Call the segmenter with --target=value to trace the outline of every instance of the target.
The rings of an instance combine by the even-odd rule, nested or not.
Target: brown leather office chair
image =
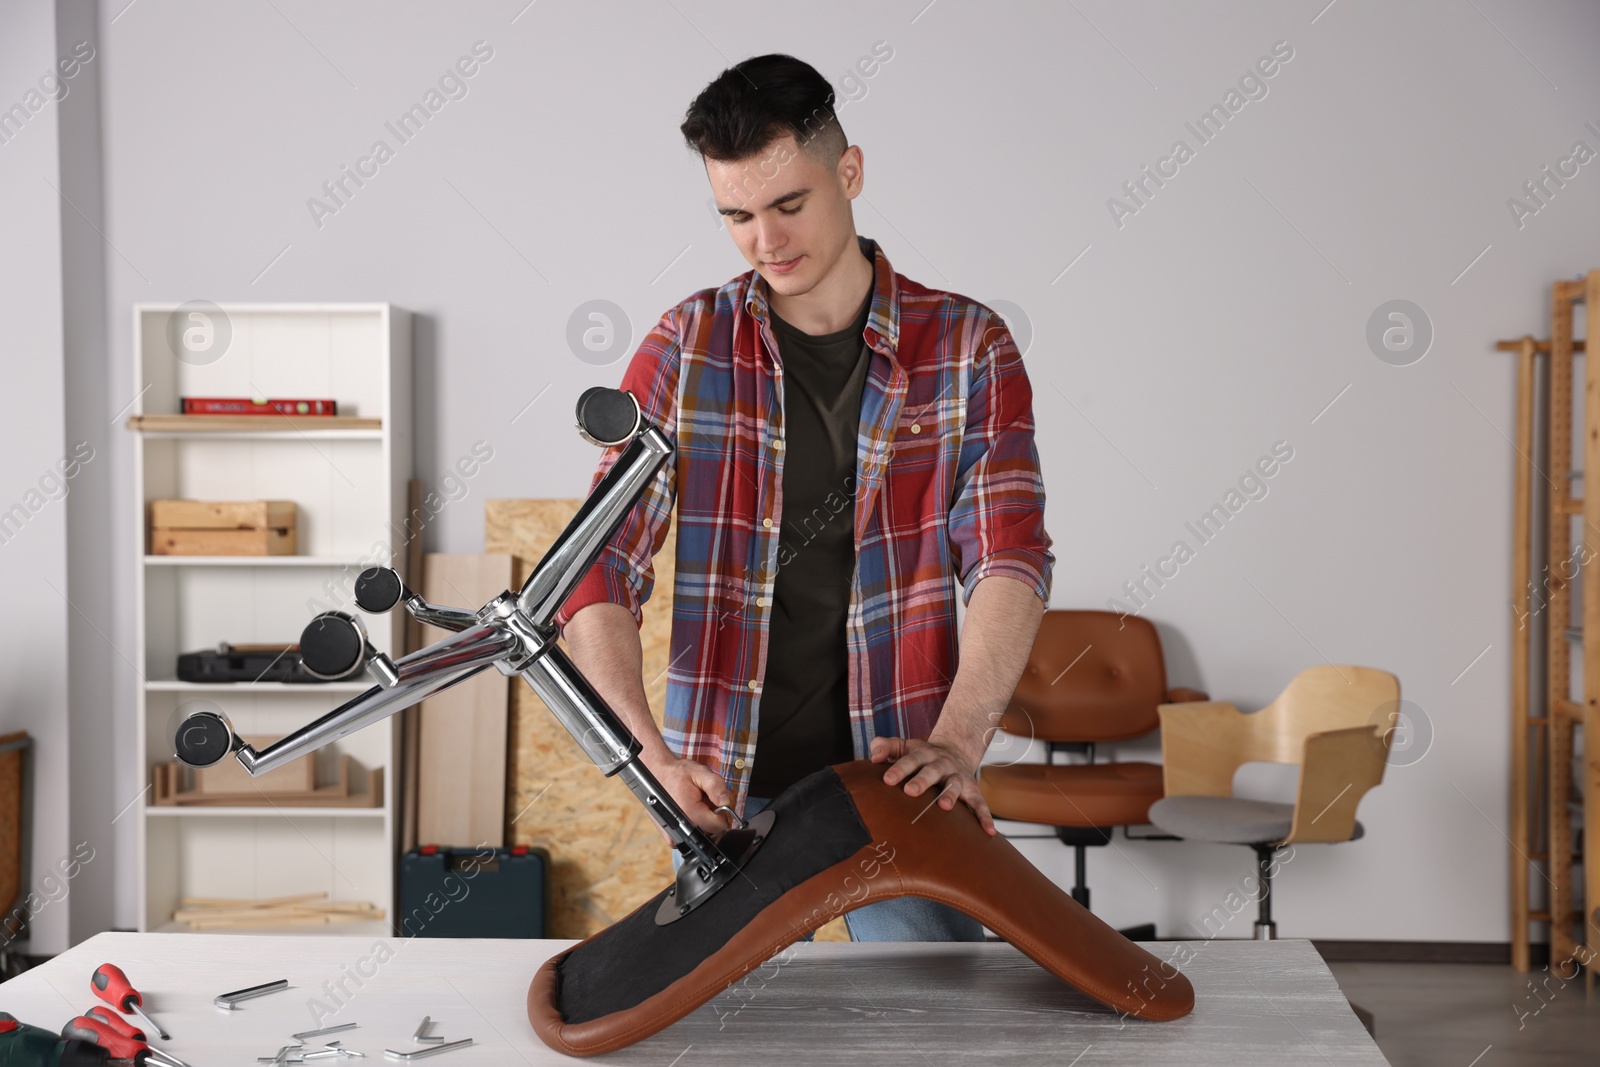
[[[1146,762],[1095,762],[1096,745],[1135,739],[1156,730],[1160,704],[1207,700],[1207,694],[1191,688],[1168,689],[1160,639],[1154,626],[1144,618],[1097,610],[1055,610],[1045,612],[1029,660],[999,727],[1007,733],[1045,743],[1045,763],[985,764],[980,771],[980,787],[995,818],[1049,825],[1058,839],[1075,850],[1075,882],[1070,895],[1087,908],[1091,897],[1086,882],[1086,848],[1109,844],[1115,827],[1147,824],[1149,807],[1163,796],[1162,766]],[[1153,924],[1122,931],[1135,940],[1155,937]],[[1083,763],[1055,763],[1057,753],[1081,754]]]

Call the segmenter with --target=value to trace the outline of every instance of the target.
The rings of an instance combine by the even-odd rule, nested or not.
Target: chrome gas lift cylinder
[[[358,696],[259,751],[243,742],[224,715],[209,710],[189,716],[178,725],[173,742],[177,758],[191,767],[210,766],[232,755],[252,776],[265,773],[417,703],[492,666],[505,675],[521,675],[604,775],[620,777],[681,854],[684,860],[655,917],[663,925],[691,912],[732,879],[771,831],[774,814],[769,808],[746,822],[728,808],[719,808],[735,825],[712,836],[696,826],[638,757],[643,747],[557,644],[553,617],[586,574],[614,532],[674,452],[663,432],[643,419],[635,396],[624,391],[595,387],[584,392],[577,403],[577,427],[584,438],[603,447],[627,446],[517,592],[504,591],[476,611],[431,604],[409,589],[393,568],[375,567],[363,571],[355,583],[355,605],[366,614],[383,614],[403,605],[416,619],[453,632],[451,636],[396,660],[374,649],[359,615],[329,610],[314,617],[300,636],[304,668],[322,680],[339,680],[365,673],[378,683]]]

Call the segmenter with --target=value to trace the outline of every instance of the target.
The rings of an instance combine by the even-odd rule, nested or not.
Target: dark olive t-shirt
[[[757,739],[749,791],[752,796],[773,798],[793,783],[824,766],[854,758],[848,707],[846,623],[855,563],[854,512],[857,437],[862,396],[872,351],[862,338],[873,298],[870,289],[852,325],[835,333],[811,336],[772,314],[783,374],[784,450],[780,536],[763,692],[758,708]]]

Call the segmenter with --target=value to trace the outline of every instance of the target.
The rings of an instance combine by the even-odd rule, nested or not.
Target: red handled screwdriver
[[[164,1040],[170,1040],[170,1035],[141,1009],[142,996],[131,984],[122,970],[114,964],[105,963],[94,971],[90,985],[97,996],[122,1012],[136,1014]]]
[[[75,1039],[94,1044],[107,1051],[113,1059],[131,1061],[137,1067],[189,1067],[183,1062],[168,1054],[150,1047],[145,1042],[121,1035],[104,1024],[87,1016],[79,1016],[68,1022],[62,1029],[62,1037],[69,1039]]]
[[[122,1036],[141,1041],[146,1040],[146,1033],[126,1021],[122,1016],[104,1007],[98,1005],[84,1012],[84,1016],[100,1023]]]
[[[108,1052],[103,1048],[77,1040],[60,1038],[48,1030],[20,1022],[7,1012],[0,1012],[0,1065],[7,1067],[104,1067],[108,1060]]]

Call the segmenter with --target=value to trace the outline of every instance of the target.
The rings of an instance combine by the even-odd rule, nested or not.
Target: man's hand
[[[730,826],[727,816],[712,809],[718,806],[731,806],[732,800],[723,778],[706,765],[697,761],[679,758],[669,754],[649,763],[649,769],[691,820],[707,833],[716,834]],[[662,838],[672,843],[663,829]]]
[[[903,782],[907,795],[917,796],[933,788],[940,788],[936,802],[946,811],[952,810],[957,799],[966,803],[977,816],[984,831],[992,836],[997,833],[992,816],[977,783],[976,761],[945,744],[918,739],[874,737],[870,742],[869,757],[875,763],[894,760],[883,777],[886,783],[892,785]]]

